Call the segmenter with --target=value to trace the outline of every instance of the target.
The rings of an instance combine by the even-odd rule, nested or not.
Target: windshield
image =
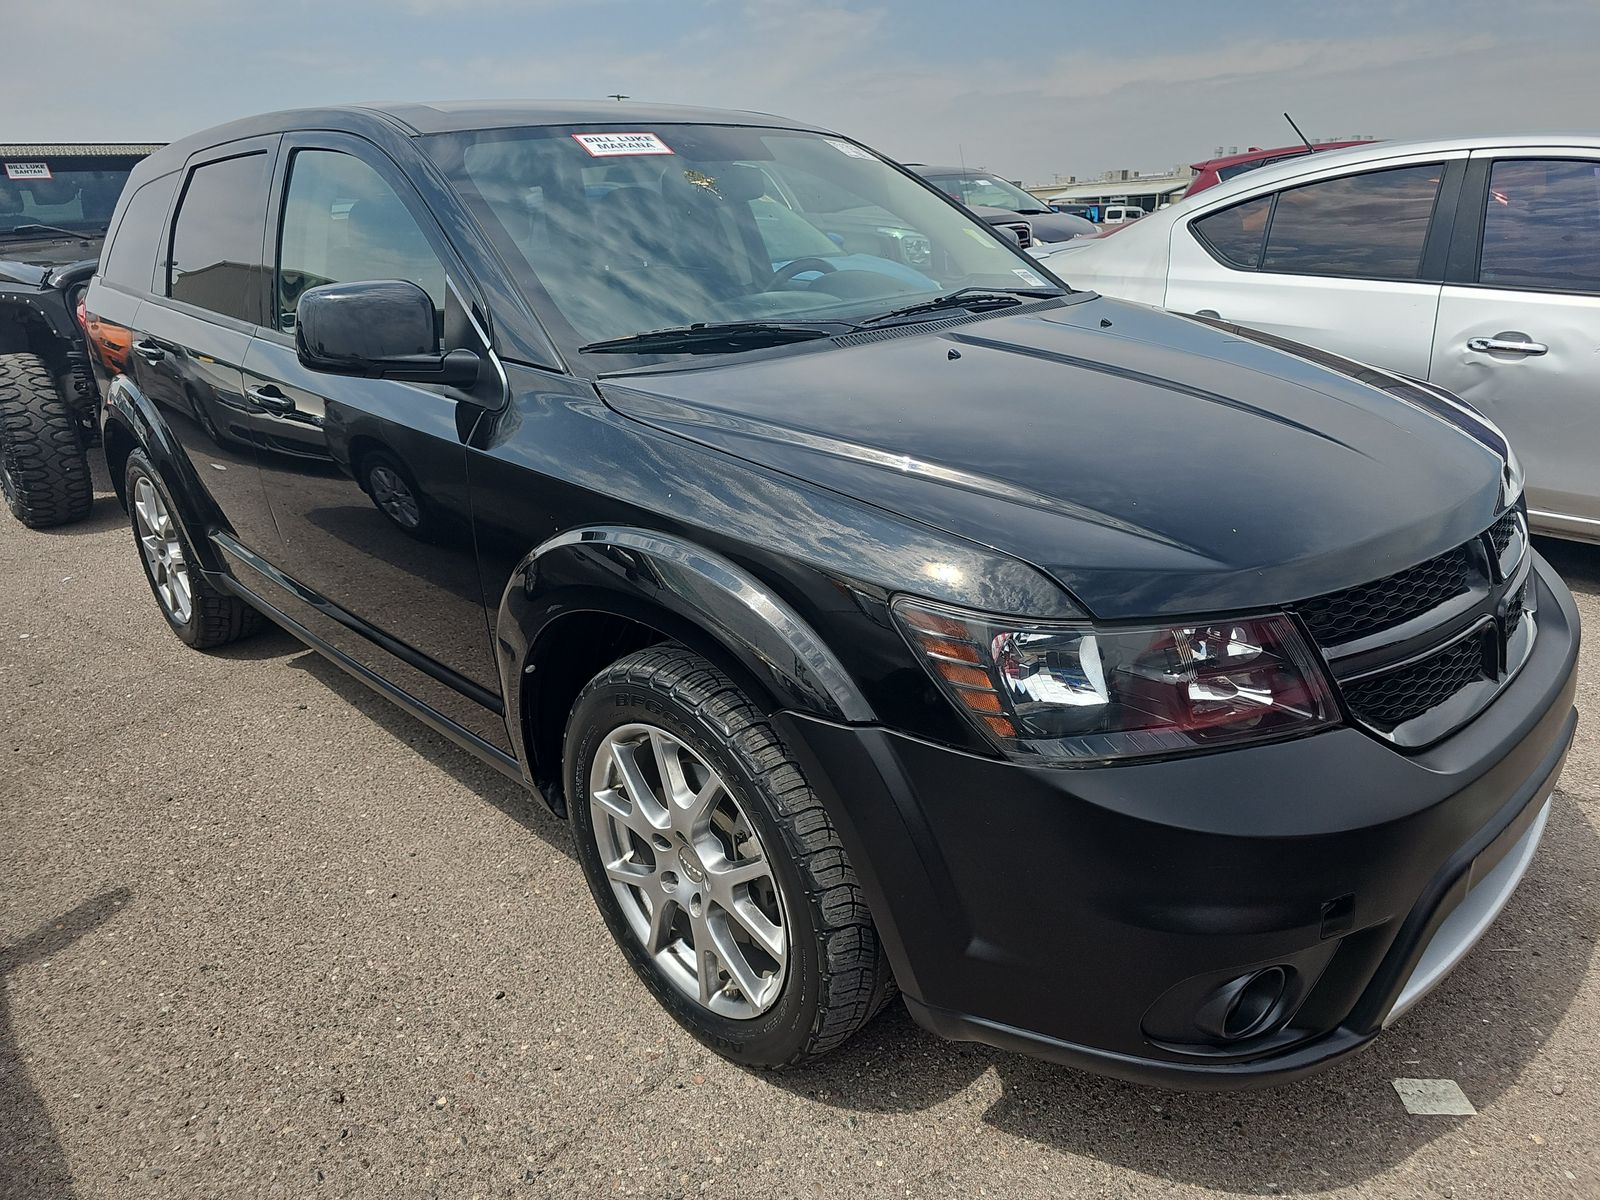
[[[136,155],[103,158],[8,156],[0,167],[0,236],[11,234],[20,226],[50,226],[50,231],[24,230],[24,236],[74,233],[92,237],[104,236],[124,184],[138,159]]]
[[[1045,204],[1010,182],[992,176],[972,175],[945,175],[941,176],[927,176],[928,180],[951,197],[970,206],[984,206],[1020,212],[1028,211],[1041,212],[1046,211]]]
[[[963,288],[1058,290],[1058,281],[984,225],[946,203],[935,192],[851,142],[806,132],[766,128],[673,124],[650,128],[543,127],[434,135],[424,141],[536,299],[554,336],[582,361],[594,343],[701,323],[826,321],[852,323]],[[627,366],[613,354],[591,367]]]

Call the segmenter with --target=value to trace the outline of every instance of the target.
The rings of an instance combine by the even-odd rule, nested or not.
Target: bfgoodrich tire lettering
[[[92,481],[79,427],[43,360],[30,353],[0,354],[0,488],[13,515],[29,528],[47,528],[79,521],[89,514],[93,501]]]
[[[703,658],[681,647],[668,645],[636,651],[591,679],[574,705],[566,733],[564,772],[578,855],[599,908],[625,956],[661,1004],[698,1039],[726,1057],[750,1066],[779,1067],[800,1062],[835,1049],[874,1016],[894,994],[892,978],[858,882],[828,816],[771,724],[729,678]],[[658,728],[690,750],[718,775],[755,831],[779,891],[787,950],[781,992],[755,1015],[728,1017],[691,997],[662,972],[625,915],[599,851],[589,785],[597,756],[616,730]]]

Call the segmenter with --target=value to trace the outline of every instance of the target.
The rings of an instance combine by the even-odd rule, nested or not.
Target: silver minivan
[[[1503,429],[1525,464],[1530,518],[1542,533],[1600,542],[1600,137],[1543,135],[1376,144],[1305,156],[1249,173],[1153,214],[1113,238],[1068,244],[1048,264],[1074,286],[1254,328],[1434,383],[1470,401]]]

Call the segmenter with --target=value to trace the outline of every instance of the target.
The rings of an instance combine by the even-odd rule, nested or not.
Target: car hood
[[[1031,223],[1037,241],[1064,242],[1075,238],[1094,235],[1099,232],[1099,227],[1085,218],[1071,214],[1046,212],[1035,214],[1017,214]]]
[[[1352,363],[1336,369],[1261,343],[1243,331],[1222,329],[1091,295],[998,316],[857,334],[748,359],[615,375],[599,381],[606,402],[625,415],[999,550],[1049,572],[1097,617],[1116,618],[1243,609],[1284,603],[1381,577],[1459,544],[1491,524],[1499,505],[1504,464],[1492,433],[1436,395]]]
[[[103,239],[97,238],[40,237],[24,239],[0,239],[0,260],[12,265],[25,264],[40,267],[56,267],[98,258]]]

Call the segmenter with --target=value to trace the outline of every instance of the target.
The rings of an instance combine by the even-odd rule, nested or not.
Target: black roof
[[[492,100],[484,101],[408,102],[357,105],[353,108],[383,113],[418,135],[464,130],[524,126],[585,124],[606,125],[669,124],[744,124],[812,130],[816,127],[769,114],[755,112],[625,101],[557,100]]]
[[[142,163],[130,181],[130,194],[149,179],[177,169],[195,151],[246,138],[303,129],[341,130],[376,140],[469,130],[548,125],[578,125],[629,130],[676,124],[746,125],[823,132],[828,131],[770,114],[696,107],[600,100],[490,100],[472,101],[366,103],[268,112],[205,129],[169,144]]]

